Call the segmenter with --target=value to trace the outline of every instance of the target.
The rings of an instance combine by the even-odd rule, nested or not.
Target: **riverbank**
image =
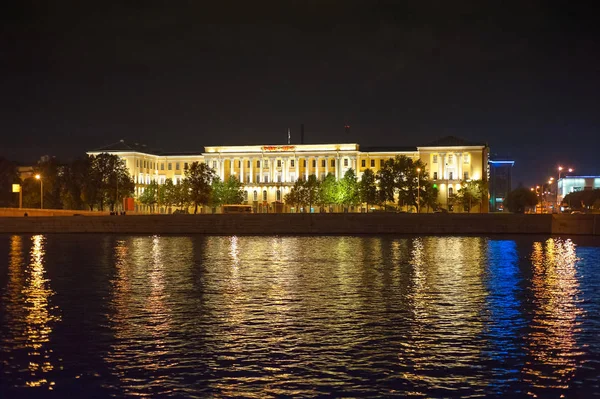
[[[0,233],[111,233],[134,234],[200,234],[223,235],[319,234],[545,234],[575,235],[600,235],[600,215],[529,215],[507,214],[407,214],[385,213],[361,214],[356,213],[336,214],[241,214],[163,215],[89,216],[21,217],[0,217]]]

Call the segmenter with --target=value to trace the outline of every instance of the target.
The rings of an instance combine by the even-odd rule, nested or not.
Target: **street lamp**
[[[417,213],[420,213],[420,173],[421,169],[419,168],[416,169],[418,173],[417,179],[418,181],[418,192],[417,209]]]
[[[35,177],[36,179],[40,181],[40,198],[41,200],[40,209],[43,209],[43,180],[40,174],[36,174]]]

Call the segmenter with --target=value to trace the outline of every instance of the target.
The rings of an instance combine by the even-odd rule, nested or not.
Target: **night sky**
[[[579,174],[600,174],[600,163],[595,159],[600,147],[600,45],[594,10],[570,5],[550,6],[544,1],[497,2],[425,1],[346,1],[218,2],[218,7],[203,1],[127,1],[115,6],[105,2],[57,2],[20,1],[11,9],[3,10],[0,37],[0,108],[1,156],[21,162],[32,162],[47,153],[65,161],[122,139],[170,151],[200,151],[204,145],[270,144],[286,143],[288,126],[292,129],[292,142],[299,142],[299,126],[304,122],[306,143],[357,142],[364,146],[420,145],[449,134],[490,144],[492,154],[516,159],[514,182],[529,185],[546,179],[558,164],[575,167]],[[344,124],[352,126],[349,133],[344,132]]]

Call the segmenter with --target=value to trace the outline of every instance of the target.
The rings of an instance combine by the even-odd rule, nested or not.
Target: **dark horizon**
[[[5,34],[0,37],[0,53],[7,61],[0,66],[0,83],[3,90],[0,124],[3,140],[0,156],[27,164],[49,154],[66,161],[123,139],[172,152],[196,150],[208,145],[286,144],[288,127],[292,129],[292,142],[299,142],[300,124],[305,123],[305,143],[355,142],[363,146],[416,146],[451,134],[469,141],[487,142],[493,154],[515,160],[513,183],[531,185],[556,175],[556,166],[575,167],[575,174],[600,174],[596,153],[599,146],[600,48],[592,10],[575,4],[564,7],[540,5],[417,2],[398,5],[387,2],[315,2],[259,5],[243,3],[208,7],[148,1],[142,5],[94,5],[67,2],[50,6],[17,4],[2,17]]]

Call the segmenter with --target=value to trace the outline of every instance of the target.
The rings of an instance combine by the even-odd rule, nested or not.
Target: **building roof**
[[[360,151],[363,152],[413,152],[417,151],[417,147],[411,146],[376,146],[372,147],[360,147]]]
[[[457,147],[478,146],[486,146],[485,143],[472,142],[453,136],[448,136],[435,140],[423,146],[424,147]]]
[[[162,154],[160,150],[155,150],[151,149],[144,144],[134,143],[127,143],[123,140],[120,141],[101,148],[97,149],[91,152],[137,152],[156,155]]]

